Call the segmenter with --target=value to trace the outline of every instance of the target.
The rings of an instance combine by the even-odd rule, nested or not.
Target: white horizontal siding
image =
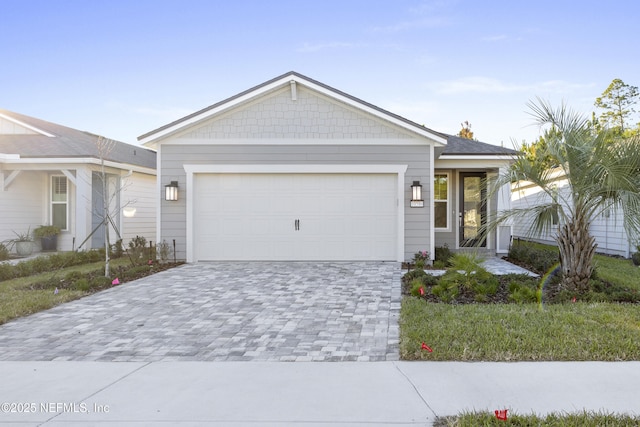
[[[29,228],[33,231],[34,228],[43,224],[43,216],[45,211],[46,193],[46,173],[30,172],[24,171],[19,174],[3,192],[3,180],[0,178],[0,242],[15,238],[14,231],[20,233],[26,233]],[[0,172],[7,176],[8,172]]]
[[[157,199],[156,176],[134,172],[132,175],[122,180],[122,190],[120,196],[121,207],[128,207],[136,209],[135,215],[129,219],[122,214],[122,229],[121,233],[125,247],[131,239],[137,236],[145,237],[149,241],[157,243],[156,234],[156,223]]]
[[[623,227],[623,215],[620,209],[604,213],[592,219],[590,230],[591,235],[596,239],[597,252],[606,254],[629,257],[631,244]],[[528,215],[513,222],[513,236],[525,238],[545,243],[555,244],[556,227],[549,232],[539,235],[532,234],[533,215]],[[512,196],[512,209],[525,209],[549,202],[549,196],[535,188],[531,187],[521,191],[513,191]],[[560,192],[567,192],[566,181],[560,183]]]

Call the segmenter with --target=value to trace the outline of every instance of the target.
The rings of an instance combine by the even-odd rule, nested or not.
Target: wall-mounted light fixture
[[[424,201],[422,198],[422,187],[419,181],[413,181],[413,183],[411,187],[412,191],[412,198],[410,202],[410,206],[413,208],[414,207],[424,207]]]
[[[170,201],[177,201],[178,199],[178,181],[171,181],[171,183],[165,186],[165,200]]]
[[[136,208],[132,207],[124,207],[123,209],[123,213],[124,217],[130,218],[134,217],[137,210]]]

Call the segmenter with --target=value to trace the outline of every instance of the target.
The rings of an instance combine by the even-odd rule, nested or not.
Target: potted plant
[[[31,232],[29,227],[26,233],[21,233],[13,231],[16,236],[17,237],[11,240],[11,244],[16,247],[16,251],[19,256],[29,256],[33,251],[33,246],[32,244],[33,240],[31,236]]]
[[[57,235],[62,231],[59,227],[52,225],[43,225],[34,229],[34,237],[41,239],[42,251],[55,251],[57,248]]]

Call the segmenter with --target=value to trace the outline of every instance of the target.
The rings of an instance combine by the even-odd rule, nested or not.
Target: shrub
[[[425,261],[429,260],[429,252],[427,251],[418,251],[414,256],[413,261],[417,263],[417,262],[421,260],[424,262],[427,262]]]
[[[15,267],[10,264],[0,264],[0,281],[8,280],[14,278],[15,276]]]
[[[157,244],[156,247],[157,257],[163,262],[167,262],[170,254],[171,253],[171,249],[169,243],[164,240],[162,242]]]
[[[73,283],[73,288],[80,291],[86,292],[90,290],[91,286],[91,284],[87,278],[81,278]]]
[[[147,263],[147,256],[145,256],[147,250],[146,245],[147,242],[145,238],[141,236],[137,236],[129,242],[129,247],[128,251],[131,261],[135,264],[139,264],[143,262]]]
[[[0,243],[0,261],[6,260],[10,258],[10,253],[8,248],[2,243]]]
[[[537,289],[527,284],[513,281],[509,285],[509,301],[511,301],[519,304],[532,303],[537,302]]]
[[[443,301],[447,303],[452,301],[458,296],[459,292],[459,288],[457,283],[453,282],[447,282],[441,281],[440,283],[432,287],[431,292]]]
[[[440,260],[436,260],[438,261],[434,261],[433,265],[434,269],[437,269],[442,270],[446,269],[447,265],[444,261]]]
[[[122,239],[118,239],[111,247],[111,257],[116,258],[120,258],[122,257],[124,253],[124,249]]]
[[[529,242],[520,242],[518,241],[511,246],[508,256],[512,260],[527,265],[530,269],[539,274],[543,275],[559,262],[559,254],[557,250],[553,250],[537,248]]]
[[[420,278],[416,278],[411,281],[410,286],[410,294],[417,297],[420,296],[420,288],[423,288],[423,292],[424,290],[424,285],[421,279]]]
[[[639,266],[640,266],[640,249],[639,247],[639,251],[632,254],[632,261],[634,265]]]
[[[436,247],[435,250],[435,261],[439,261],[443,263],[444,263],[445,266],[449,265],[449,261],[453,255],[453,253],[449,248],[447,244],[446,243],[441,247]]]

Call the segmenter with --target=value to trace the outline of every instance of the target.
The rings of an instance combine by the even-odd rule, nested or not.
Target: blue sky
[[[213,1],[169,0],[0,0],[0,107],[135,144],[139,135],[284,73],[293,70],[438,131],[457,134],[461,123],[468,119],[478,140],[511,147],[512,141],[533,140],[539,133],[528,113],[527,102],[537,96],[556,104],[564,100],[576,110],[591,115],[594,101],[616,77],[632,85],[640,86],[640,57],[638,53],[640,2],[629,0],[592,1],[436,0]]]

